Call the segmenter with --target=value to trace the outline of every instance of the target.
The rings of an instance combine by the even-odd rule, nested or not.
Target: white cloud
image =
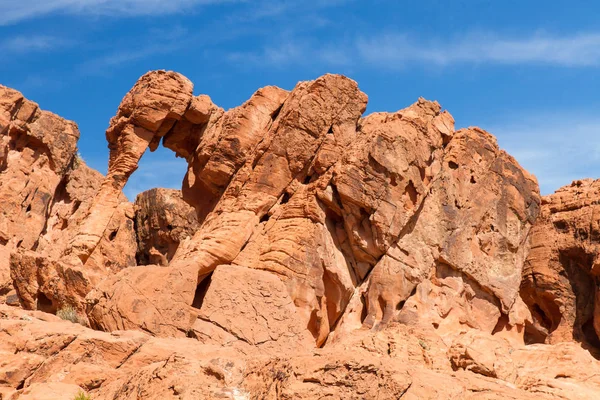
[[[418,40],[407,34],[387,34],[363,35],[352,40],[344,39],[340,40],[332,39],[328,41],[303,39],[296,36],[282,38],[257,50],[232,54],[229,59],[236,61],[243,59],[259,65],[273,65],[277,66],[303,64],[308,65],[319,64],[329,66],[352,65],[393,70],[416,64],[422,65],[445,66],[466,64],[507,65],[546,65],[564,67],[593,67],[600,66],[600,32],[585,33],[557,36],[539,33],[510,38],[490,33],[486,34],[473,32],[447,39],[433,38],[426,40]]]
[[[488,124],[489,131],[498,137],[499,145],[515,158],[526,169],[537,176],[542,194],[550,194],[560,187],[568,184],[575,180],[585,178],[600,178],[600,117],[589,115],[562,114],[558,113],[552,114],[548,113],[531,117],[505,116],[505,120],[520,121],[512,124]]]
[[[504,37],[494,34],[473,33],[445,40],[425,41],[418,41],[404,34],[390,34],[359,38],[357,42],[357,50],[362,59],[371,63],[392,68],[399,67],[409,63],[429,63],[442,66],[446,65],[471,63],[512,65],[519,64],[544,64],[568,67],[587,67],[600,65],[600,33],[592,32],[559,36],[555,36],[541,33],[519,37]]]
[[[0,0],[0,25],[7,25],[16,23],[20,21],[56,13],[76,15],[139,16],[172,14],[190,10],[196,6],[232,3],[246,3],[249,7],[245,12],[232,15],[234,20],[251,21],[278,17],[283,14],[297,11],[301,9],[317,10],[330,7],[340,6],[356,0],[314,0],[305,3],[292,0],[18,0]]]
[[[0,41],[0,51],[12,53],[21,53],[40,52],[47,51],[70,45],[74,42],[57,37],[46,35],[28,35],[30,36],[20,35],[21,36],[16,36]]]
[[[82,15],[138,16],[145,15],[158,15],[171,14],[184,11],[199,5],[206,5],[230,2],[234,0],[117,0],[0,0],[0,25],[6,25],[33,18],[55,13]]]
[[[273,46],[266,46],[257,51],[251,52],[236,52],[228,55],[229,61],[238,62],[242,65],[249,65],[262,66],[266,65],[278,67],[293,65],[309,66],[314,65],[324,65],[337,67],[350,65],[350,54],[345,46],[341,44],[337,46],[323,45],[318,46],[305,42],[291,40],[287,41],[283,41]]]
[[[77,67],[77,72],[83,76],[92,75],[101,75],[106,73],[116,67],[150,57],[155,55],[174,51],[173,48],[156,45],[147,45],[147,46],[134,50],[129,51],[123,50],[118,50],[114,52],[102,55],[84,62]]]
[[[179,51],[192,43],[200,44],[195,34],[190,34],[187,29],[182,28],[179,26],[174,26],[167,29],[156,29],[146,33],[144,36],[136,37],[129,37],[124,41],[120,41],[116,43],[112,43],[110,49],[77,65],[76,69],[79,74],[84,76],[91,75],[100,75],[108,73],[113,69],[127,64],[151,57],[158,56]],[[136,47],[133,49],[129,46],[132,40],[136,42]]]
[[[238,22],[250,22],[268,19],[275,19],[285,15],[291,16],[296,20],[307,15],[307,12],[312,13],[311,21],[313,24],[322,25],[324,19],[317,18],[323,9],[338,7],[354,2],[356,0],[313,0],[304,2],[295,0],[256,0],[252,2],[248,2],[249,8],[243,12],[234,14],[230,16],[231,21]]]

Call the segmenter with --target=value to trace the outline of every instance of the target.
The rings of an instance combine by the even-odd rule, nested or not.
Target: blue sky
[[[225,109],[240,105],[259,87],[272,84],[291,90],[297,81],[312,79],[326,72],[341,73],[354,78],[369,96],[368,112],[398,110],[423,97],[440,102],[455,118],[457,127],[480,126],[496,135],[501,146],[537,177],[544,195],[577,178],[600,176],[600,1],[581,0],[576,3],[564,1],[424,0],[419,2],[339,0],[290,1],[279,0],[0,0],[0,83],[18,89],[45,109],[77,122],[81,130],[80,153],[89,165],[105,173],[108,154],[104,132],[120,101],[141,74],[157,68],[179,71],[195,82],[195,94],[205,93]],[[180,188],[186,163],[166,149],[147,154],[125,190],[131,199],[140,191],[156,186]]]

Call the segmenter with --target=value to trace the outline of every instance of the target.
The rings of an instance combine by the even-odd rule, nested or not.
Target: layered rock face
[[[544,198],[541,213],[532,233],[531,250],[526,263],[521,291],[523,298],[532,311],[533,322],[528,328],[528,341],[543,343],[553,343],[576,340],[596,348],[600,348],[600,294],[598,288],[600,269],[598,258],[600,251],[600,181],[580,180],[560,189],[554,194]]]
[[[2,206],[0,210],[0,285],[0,292],[10,291],[9,263],[10,251],[18,249],[35,249],[38,245],[39,238],[44,233],[55,194],[65,186],[64,179],[68,170],[72,167],[79,132],[75,124],[45,111],[41,111],[35,103],[27,100],[17,91],[0,86],[0,202]]]
[[[0,293],[8,291],[12,288],[9,265],[14,260],[25,258],[21,268],[15,269],[14,286],[19,292],[22,301],[30,307],[45,309],[53,309],[47,298],[38,296],[39,276],[43,274],[39,257],[69,224],[69,220],[74,217],[93,195],[94,188],[100,181],[101,175],[87,167],[77,155],[76,144],[79,137],[79,132],[76,125],[46,111],[40,110],[37,104],[23,98],[21,94],[11,89],[0,86],[0,196],[2,200],[0,210]]]
[[[40,110],[37,104],[27,100],[18,92],[5,87],[0,87],[0,170],[2,177],[0,184],[0,196],[2,203],[0,233],[0,244],[14,248],[34,249],[46,226],[47,215],[50,211],[55,193],[68,170],[72,167],[79,133],[76,125],[53,114]]]
[[[90,170],[76,157],[76,136],[65,157],[70,161],[59,169],[48,161],[56,150],[38,151],[36,142],[25,141],[37,120],[24,117],[16,104],[30,104],[8,88],[1,97],[6,111],[0,137],[7,143],[3,174],[19,183],[17,171],[38,168],[37,160],[58,180],[46,208],[35,208],[30,223],[44,222],[34,242],[21,241],[10,201],[2,211],[13,218],[1,223],[4,293],[14,288],[23,308],[53,313],[73,306],[78,321],[104,333],[62,322],[47,314],[26,312],[0,305],[0,330],[6,362],[0,364],[0,385],[9,398],[37,398],[48,393],[86,390],[95,398],[331,398],[474,398],[484,391],[491,398],[568,398],[575,389],[580,398],[597,398],[600,382],[569,363],[594,369],[598,363],[576,343],[524,345],[577,340],[595,346],[594,336],[595,256],[592,225],[596,188],[590,181],[541,201],[536,180],[498,146],[493,136],[478,128],[455,130],[453,118],[436,103],[421,99],[401,111],[363,116],[368,99],[355,82],[340,75],[326,75],[287,91],[273,86],[258,90],[245,104],[225,112],[205,95],[194,96],[191,82],[175,72],[155,71],[144,75],[124,98],[106,133],[110,154],[107,177]],[[129,204],[121,191],[147,149],[154,150],[161,143],[189,163],[181,191],[152,189]],[[73,123],[41,126],[38,136],[65,134]],[[31,182],[47,191],[48,178]],[[18,204],[27,217],[27,202]]]

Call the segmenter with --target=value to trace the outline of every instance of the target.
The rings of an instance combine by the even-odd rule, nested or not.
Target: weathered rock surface
[[[0,200],[2,204],[0,224],[0,244],[14,248],[33,249],[46,224],[46,218],[52,201],[65,173],[74,161],[77,141],[79,137],[79,132],[75,124],[48,112],[40,110],[37,104],[26,99],[18,92],[0,85],[0,171],[2,179],[0,181]]]
[[[59,185],[54,192],[49,206],[44,216],[46,224],[32,249],[8,247],[7,267],[10,263],[10,276],[23,305],[27,308],[54,311],[66,305],[71,305],[83,310],[81,306],[83,300],[92,287],[109,274],[124,268],[135,265],[135,257],[137,246],[134,229],[134,208],[121,193],[120,203],[102,234],[102,238],[84,265],[79,263],[73,264],[61,261],[61,249],[66,248],[69,232],[76,231],[86,218],[97,190],[104,178],[100,173],[87,167],[75,152],[73,162],[65,172]]]
[[[313,345],[310,335],[305,329],[285,286],[276,275],[240,266],[224,265],[217,267],[203,296],[194,306],[199,307],[198,320],[193,326],[194,334],[200,341],[209,340],[214,341],[218,337],[229,337],[225,342],[221,341],[217,344],[231,344],[235,339],[251,345],[260,347],[261,351],[279,353],[288,349],[311,349]],[[212,330],[206,332],[207,324],[213,324]]]
[[[58,298],[70,298],[69,292],[81,291],[84,297],[89,289],[82,291],[78,271],[72,271],[67,268],[39,268],[40,265],[55,265],[56,257],[42,262],[41,259],[58,250],[67,230],[82,220],[82,214],[87,208],[103,176],[87,167],[77,154],[76,144],[80,134],[75,123],[63,119],[49,112],[40,110],[37,104],[23,98],[21,94],[11,89],[0,87],[0,201],[0,292],[7,292],[13,283],[25,306],[35,308],[39,299],[43,309],[56,310]],[[100,257],[98,253],[106,254],[118,249],[118,254],[127,254],[121,250],[127,246],[125,239],[111,246],[104,242],[94,257],[97,268],[104,268],[106,264],[118,264],[122,267],[130,265],[134,258],[122,262],[112,255],[109,259]],[[121,225],[123,220],[117,212],[112,219],[112,224]],[[64,274],[68,275],[67,281],[77,282],[74,288],[66,287]],[[48,292],[39,291],[41,286]]]
[[[513,349],[503,340],[492,340],[488,335],[463,337],[449,349],[432,328],[424,329],[392,324],[377,332],[364,329],[334,345],[308,352],[292,347],[274,356],[252,346],[240,347],[202,344],[194,339],[157,338],[138,331],[97,332],[41,312],[26,312],[0,305],[0,395],[2,399],[74,398],[81,390],[96,400],[141,398],[146,399],[311,399],[325,396],[348,399],[435,399],[446,398],[477,399],[595,399],[600,392],[600,382],[595,373],[600,363],[578,346],[571,344],[530,346]]]
[[[72,306],[83,312],[87,293],[106,277],[126,268],[137,265],[138,243],[135,230],[135,208],[123,195],[121,191],[146,149],[155,145],[183,115],[192,99],[190,82],[178,74],[161,71],[142,77],[136,86],[123,100],[107,131],[110,153],[108,175],[104,177],[86,167],[76,154],[76,136],[72,148],[63,147],[73,157],[70,166],[64,169],[61,185],[55,190],[50,209],[43,216],[47,224],[34,249],[25,247],[23,251],[15,252],[10,259],[12,280],[24,306],[31,309],[40,308],[53,311],[65,306]],[[52,125],[38,129],[49,136],[57,135]],[[62,145],[59,139],[55,144]]]
[[[172,258],[181,242],[193,236],[198,228],[198,224],[195,211],[192,207],[183,201],[181,192],[177,190],[156,188],[140,193],[135,200],[136,210],[135,218],[138,247],[137,259],[138,265],[147,265],[151,264],[162,265],[167,265]]]
[[[478,129],[456,131],[446,147],[443,158],[437,166],[440,170],[423,202],[415,204],[419,211],[410,231],[401,236],[374,268],[368,290],[368,314],[366,322],[370,324],[379,318],[388,319],[401,302],[407,300],[411,305],[402,310],[401,317],[405,322],[430,318],[426,314],[440,310],[429,321],[435,325],[444,325],[453,320],[458,326],[443,328],[456,334],[467,326],[492,333],[502,314],[510,316],[510,325],[524,325],[524,319],[515,318],[511,310],[517,301],[521,270],[528,246],[528,233],[538,213],[539,203],[536,181],[520,168],[512,158],[498,149],[494,137]],[[412,302],[425,303],[421,310],[411,314]],[[416,289],[416,296],[408,300],[410,293]],[[432,276],[431,283],[422,278]],[[447,292],[455,290],[452,296]]]
[[[317,345],[322,345],[337,326],[343,330],[362,325],[373,326],[401,317],[405,323],[428,323],[437,325],[449,315],[445,309],[454,308],[444,329],[458,334],[466,329],[481,329],[491,334],[500,323],[518,339],[529,316],[518,294],[523,262],[528,249],[528,234],[540,208],[537,182],[510,157],[499,149],[493,136],[477,128],[455,132],[452,117],[437,104],[422,100],[394,114],[378,113],[361,119],[367,101],[353,80],[329,74],[312,82],[304,82],[288,93],[276,88],[263,88],[242,106],[226,112],[213,105],[206,96],[192,101],[193,117],[184,116],[165,136],[165,144],[187,159],[190,166],[184,182],[183,195],[197,210],[199,227],[194,237],[179,246],[167,269],[153,265],[143,269],[129,269],[104,281],[88,298],[94,326],[105,329],[116,326],[147,329],[160,336],[185,336],[196,319],[195,298],[204,294],[195,289],[220,265],[233,264],[274,273],[286,286],[302,324],[312,334]],[[421,284],[435,283],[448,267],[466,281],[467,289],[455,288],[462,301],[440,304],[437,318],[418,312],[419,319],[398,311]],[[361,307],[357,298],[352,312],[344,314],[354,295],[365,298],[366,307]],[[419,301],[428,303],[430,295],[421,290]],[[137,295],[131,296],[131,285],[136,286]]]
[[[100,242],[113,215],[121,202],[122,190],[131,174],[137,169],[138,162],[148,147],[155,149],[161,139],[184,114],[192,98],[192,83],[178,73],[158,71],[143,76],[123,99],[116,116],[111,119],[106,135],[110,150],[108,172],[98,192],[95,196],[85,218],[72,236],[68,245],[63,251],[64,256],[78,257],[84,264]]]
[[[554,194],[543,198],[542,212],[532,232],[531,249],[525,267],[521,291],[524,300],[532,311],[533,323],[528,326],[528,341],[536,343],[555,343],[574,340],[596,347],[600,347],[600,294],[598,290],[600,267],[598,257],[600,250],[600,181],[580,180],[560,189]]]
[[[437,103],[421,99],[401,111],[363,116],[368,99],[355,82],[340,75],[325,75],[311,82],[301,82],[290,92],[274,87],[259,89],[245,104],[225,112],[205,95],[194,97],[190,80],[174,72],[156,71],[144,75],[124,98],[106,133],[111,156],[106,178],[86,166],[76,154],[77,126],[39,109],[16,92],[0,86],[0,201],[0,294],[28,309],[47,312],[27,312],[0,304],[0,398],[23,399],[87,391],[96,399],[240,398],[249,399],[376,398],[435,399],[440,398],[541,399],[599,398],[600,384],[594,372],[599,363],[578,344],[561,342],[579,341],[592,350],[600,348],[597,279],[595,209],[600,197],[597,182],[582,181],[541,201],[536,180],[498,146],[493,136],[478,128],[454,130],[454,119]],[[121,192],[146,149],[154,150],[161,142],[189,163],[181,190],[152,189],[139,195],[134,205]],[[96,331],[51,316],[68,305],[76,318]]]
[[[73,166],[79,132],[75,124],[48,112],[40,110],[38,105],[24,98],[21,93],[0,85],[0,205],[0,282],[0,292],[5,293],[10,288],[9,271],[10,252],[19,249],[35,249],[41,236],[45,229],[55,193],[64,185],[64,175]]]

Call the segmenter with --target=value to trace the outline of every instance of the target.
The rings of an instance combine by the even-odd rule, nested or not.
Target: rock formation
[[[577,181],[544,198],[541,214],[532,233],[531,248],[525,267],[521,291],[524,300],[532,311],[533,321],[528,327],[528,341],[535,343],[555,343],[575,340],[600,349],[600,293],[598,289],[600,274],[600,264],[598,258],[600,254],[600,181],[587,180]]]
[[[589,353],[571,342],[552,346],[540,345],[513,348],[505,340],[488,335],[465,335],[448,347],[431,328],[413,328],[393,323],[378,331],[359,330],[338,343],[308,352],[292,347],[274,356],[250,346],[202,344],[192,339],[156,338],[140,331],[98,332],[38,311],[32,313],[0,305],[0,399],[74,399],[79,392],[88,392],[93,400],[128,399],[312,399],[324,396],[343,399],[531,399],[596,399],[600,389],[600,380],[595,372],[600,365]]]
[[[64,188],[67,171],[72,168],[75,161],[76,144],[79,137],[79,132],[75,124],[48,112],[40,110],[37,104],[25,99],[18,91],[0,86],[0,202],[2,206],[0,210],[0,273],[0,290],[6,291],[9,286],[9,260],[11,251],[19,249],[31,250],[37,248],[40,237],[44,233],[55,194]]]
[[[136,212],[135,218],[138,247],[137,259],[138,265],[147,265],[151,264],[162,265],[167,265],[175,253],[181,242],[194,235],[198,227],[195,210],[182,199],[181,192],[177,190],[156,188],[140,193],[135,200]]]
[[[303,325],[312,334],[318,346],[323,344],[336,325],[360,325],[361,308],[356,310],[358,316],[340,319],[353,296],[363,297],[359,287],[365,286],[367,326],[391,320],[418,285],[445,266],[457,272],[486,307],[485,321],[469,321],[471,328],[483,324],[490,334],[502,318],[508,320],[507,329],[521,330],[528,316],[517,295],[529,230],[538,213],[539,198],[535,181],[498,147],[491,135],[476,129],[454,132],[452,117],[436,104],[422,100],[394,114],[379,113],[360,118],[366,107],[366,96],[358,90],[356,83],[342,76],[328,75],[311,82],[301,83],[289,93],[273,88],[262,89],[241,107],[225,112],[203,97],[202,107],[191,101],[191,109],[203,109],[202,117],[192,122],[186,116],[165,135],[165,144],[187,159],[190,166],[184,182],[183,196],[196,208],[200,226],[193,238],[180,247],[167,268],[157,267],[127,269],[103,282],[88,298],[91,326],[106,330],[141,328],[162,336],[186,336],[197,318],[194,299],[205,294],[196,289],[210,290],[210,274],[220,265],[232,264],[275,273],[285,284]],[[130,287],[135,280],[139,293],[132,296]]]
[[[144,75],[124,98],[106,133],[110,154],[107,177],[88,168],[76,154],[77,126],[42,110],[11,89],[0,87],[0,195],[7,202],[0,204],[0,297],[14,289],[21,306],[35,313],[0,305],[0,350],[6,361],[0,362],[0,398],[24,399],[86,390],[96,399],[145,398],[397,398],[472,398],[485,391],[489,398],[568,398],[574,389],[580,398],[596,398],[600,393],[600,383],[592,372],[598,362],[575,342],[600,349],[597,301],[594,208],[599,196],[596,183],[584,181],[541,200],[536,180],[498,146],[493,136],[478,128],[455,130],[453,118],[436,103],[421,99],[401,111],[363,116],[368,99],[355,82],[340,75],[326,75],[287,91],[272,86],[258,90],[245,104],[227,111],[213,104],[207,95],[194,96],[191,82],[175,72],[155,71]],[[154,151],[161,143],[189,164],[180,190],[151,189],[129,203],[121,192],[147,148]],[[102,332],[61,321],[50,314],[63,314],[71,309],[73,320]]]

